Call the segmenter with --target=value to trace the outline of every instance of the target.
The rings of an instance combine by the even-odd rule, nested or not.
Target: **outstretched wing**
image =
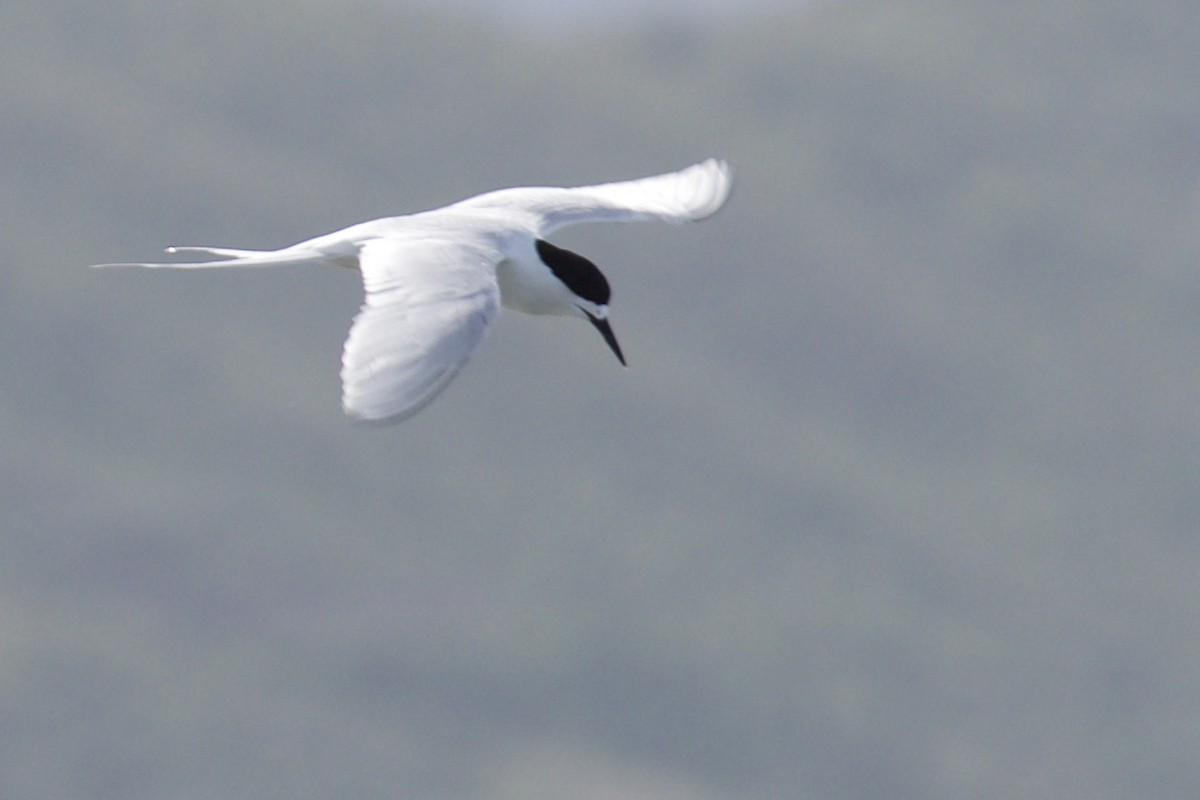
[[[359,258],[367,297],[345,343],[342,373],[344,411],[355,420],[380,424],[400,421],[422,409],[449,384],[477,347],[499,309],[499,292],[494,269],[502,255],[483,239],[374,239],[363,246]]]
[[[728,197],[732,184],[732,168],[722,160],[710,159],[677,172],[627,181],[573,188],[530,187],[500,190],[469,199],[459,205],[470,207],[520,209],[539,216],[538,235],[546,235],[563,226],[589,222],[622,222],[653,221],[682,222],[703,219],[720,209]]]

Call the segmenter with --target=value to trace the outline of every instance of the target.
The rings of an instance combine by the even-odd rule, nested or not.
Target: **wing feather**
[[[500,190],[469,199],[460,205],[471,207],[519,208],[538,216],[538,235],[546,235],[563,226],[591,222],[665,221],[678,223],[702,219],[717,212],[727,200],[732,184],[732,169],[724,160],[710,159],[679,171],[640,179],[574,188],[531,187]]]
[[[379,239],[365,243],[360,258],[367,298],[354,322],[344,348],[342,373],[343,405],[347,415],[359,421],[381,424],[400,421],[422,409],[448,385],[473,354],[499,309],[499,292],[494,273],[500,254],[484,242],[413,239]]]

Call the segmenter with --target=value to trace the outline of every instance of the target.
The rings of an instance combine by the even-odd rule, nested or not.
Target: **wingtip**
[[[732,191],[734,180],[734,170],[731,164],[725,159],[713,157],[698,163],[691,168],[702,177],[697,189],[708,194],[707,201],[700,204],[696,209],[692,221],[703,220],[715,214],[727,203]]]
[[[387,427],[395,424],[401,421],[405,417],[391,417],[377,418],[367,417],[344,411],[346,417],[352,427],[362,429],[375,429]]]
[[[721,187],[718,208],[726,202],[732,191],[735,175],[735,170],[731,163],[724,159],[711,159],[720,178]]]
[[[342,412],[352,426],[358,428],[380,428],[393,426],[408,419],[424,409],[427,402],[411,408],[395,413],[375,413],[371,411],[350,406],[343,402]]]

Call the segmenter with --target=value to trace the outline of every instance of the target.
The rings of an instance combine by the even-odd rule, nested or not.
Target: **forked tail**
[[[313,251],[288,249],[273,251],[265,251],[223,248],[189,246],[187,247],[170,247],[165,251],[172,254],[183,253],[199,253],[222,256],[224,260],[199,262],[146,263],[113,263],[92,265],[93,268],[117,268],[128,267],[151,268],[184,268],[255,267],[269,267],[308,264],[326,261],[325,255]]]

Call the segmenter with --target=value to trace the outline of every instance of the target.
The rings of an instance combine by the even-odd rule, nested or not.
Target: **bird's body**
[[[655,220],[679,222],[703,218],[721,208],[731,187],[731,172],[724,162],[710,160],[681,171],[643,179],[579,188],[528,187],[492,191],[439,209],[361,223],[278,250],[264,251],[201,247],[169,248],[169,252],[214,254],[225,260],[194,263],[157,263],[97,265],[183,268],[280,266],[317,263],[361,270],[366,298],[345,344],[342,374],[345,413],[358,420],[379,423],[399,421],[419,411],[446,386],[471,355],[501,306],[531,314],[585,317],[595,325],[621,362],[625,361],[607,320],[609,287],[602,273],[589,260],[550,244],[543,237],[561,227],[582,222]]]

